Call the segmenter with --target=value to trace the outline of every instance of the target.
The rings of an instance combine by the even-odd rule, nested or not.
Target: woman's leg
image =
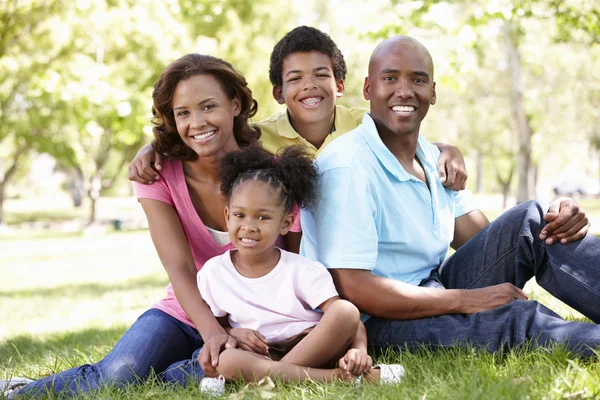
[[[280,360],[285,363],[299,365],[313,368],[320,367],[336,361],[344,355],[354,339],[358,329],[360,315],[358,309],[351,303],[345,300],[337,300],[331,304],[327,311],[312,331]]]
[[[81,392],[87,393],[103,385],[124,386],[137,381],[144,381],[152,371],[160,373],[175,361],[185,359],[197,348],[202,346],[202,341],[197,331],[188,325],[157,309],[152,309],[145,312],[132,326],[117,343],[107,356],[97,363],[92,365],[85,365],[67,370],[24,386],[18,393],[29,396],[42,395],[48,391],[71,396]]]

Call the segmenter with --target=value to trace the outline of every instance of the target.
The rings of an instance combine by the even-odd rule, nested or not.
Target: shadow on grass
[[[116,283],[88,283],[63,285],[45,288],[31,288],[8,291],[0,291],[0,298],[30,297],[33,296],[54,297],[63,297],[71,294],[79,296],[83,295],[100,296],[108,292],[117,291],[163,288],[169,283],[168,278],[156,275],[148,275],[142,277]]]
[[[47,364],[49,357],[65,362],[74,356],[81,362],[82,355],[88,355],[96,359],[103,357],[119,339],[128,328],[125,324],[108,328],[93,328],[77,331],[72,331],[41,336],[22,335],[0,342],[0,368],[8,368],[20,364],[36,364],[40,363]]]

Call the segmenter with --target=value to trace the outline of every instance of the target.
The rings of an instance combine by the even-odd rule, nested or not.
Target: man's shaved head
[[[379,60],[386,55],[392,52],[405,51],[409,51],[419,53],[424,57],[430,68],[431,79],[433,79],[433,74],[434,70],[432,57],[424,45],[417,40],[409,36],[400,35],[388,38],[379,44],[372,53],[369,62],[369,77],[374,72],[373,69]]]
[[[435,82],[433,78],[433,64],[431,56],[425,47],[415,39],[407,36],[395,36],[384,41],[376,47],[371,56],[369,63],[369,72],[364,84],[363,91],[365,99],[370,101],[370,114],[378,127],[379,133],[388,137],[395,136],[418,135],[421,123],[427,114],[430,106],[436,103]]]

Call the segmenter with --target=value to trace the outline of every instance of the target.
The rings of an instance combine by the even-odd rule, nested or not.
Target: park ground
[[[158,259],[148,233],[143,227],[143,217],[134,198],[121,199],[103,199],[99,207],[99,220],[106,222],[84,232],[71,231],[85,211],[72,210],[62,201],[36,203],[15,201],[7,205],[8,226],[0,234],[0,380],[14,375],[37,378],[75,366],[100,360],[139,315],[164,293],[167,277]],[[600,366],[598,359],[584,360],[572,357],[563,348],[491,355],[472,349],[453,349],[434,353],[424,349],[417,352],[400,351],[377,355],[375,361],[401,363],[406,367],[407,375],[403,383],[395,387],[354,386],[347,384],[322,384],[284,385],[278,382],[272,390],[234,385],[227,388],[227,396],[234,398],[272,398],[313,399],[328,398],[491,399],[575,399],[600,398]],[[198,388],[172,388],[152,379],[144,385],[122,389],[107,388],[86,398],[116,399],[121,398],[166,399],[203,398]],[[550,296],[531,281],[526,288],[531,298],[542,301],[567,319],[586,320],[582,316]],[[591,216],[595,234],[600,228],[600,200],[583,200],[582,204]],[[481,198],[483,208],[493,217],[500,213],[495,198]],[[121,231],[115,231],[114,220],[119,220]]]

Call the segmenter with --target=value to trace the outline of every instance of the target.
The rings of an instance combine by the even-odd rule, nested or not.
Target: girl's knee
[[[330,305],[327,311],[328,316],[333,319],[340,330],[346,328],[354,333],[358,327],[360,319],[360,313],[356,306],[346,300],[337,300]]]

